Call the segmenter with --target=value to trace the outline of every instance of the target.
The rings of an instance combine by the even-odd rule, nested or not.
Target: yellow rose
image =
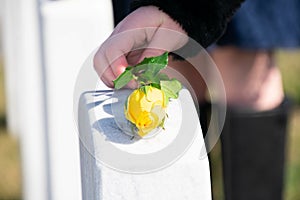
[[[163,91],[159,89],[150,86],[146,86],[147,90],[146,95],[143,89],[137,89],[132,92],[129,96],[127,100],[127,104],[125,107],[125,115],[128,120],[134,124],[135,124],[138,129],[138,134],[142,137],[146,135],[151,131],[161,125],[162,125],[164,119],[166,115],[165,111],[166,103],[165,95]]]

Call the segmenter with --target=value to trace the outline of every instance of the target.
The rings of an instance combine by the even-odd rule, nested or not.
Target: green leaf
[[[167,66],[168,60],[168,52],[166,52],[161,55],[160,56],[144,58],[144,60],[137,64],[133,69],[132,73],[135,75],[143,74],[143,73],[147,72],[153,76],[156,76],[160,70],[165,68]]]
[[[115,90],[116,89],[119,89],[123,87],[129,83],[134,77],[133,73],[132,72],[132,67],[127,67],[123,73],[116,79],[113,81],[114,85]]]
[[[152,82],[153,80],[154,82],[154,77],[152,73],[148,71],[145,71],[145,72],[137,76],[138,78],[137,80],[140,82],[142,82],[146,84],[148,84]]]
[[[160,73],[159,73],[154,76],[152,72],[150,71],[145,71],[144,73],[139,75],[137,80],[141,83],[148,84],[152,85],[150,84],[160,85],[160,83],[161,80],[170,80],[168,76],[166,74]],[[160,88],[160,87],[159,85],[159,90]]]
[[[182,88],[182,86],[180,82],[176,79],[172,79],[170,80],[164,80],[160,81],[161,89],[166,94],[167,98],[174,98],[174,99],[178,98],[178,94],[179,92]]]
[[[163,92],[165,101],[164,100],[164,105],[162,106],[166,107],[167,107],[167,106],[169,102],[169,97],[165,94],[167,93]]]
[[[160,84],[158,83],[152,83],[149,85],[155,88],[160,89],[161,89]]]
[[[113,81],[115,89],[119,89],[123,87],[129,83],[133,78],[137,79],[138,83],[143,86],[153,84],[153,86],[160,89],[161,87],[160,85],[161,81],[170,81],[169,77],[166,74],[158,73],[167,66],[168,60],[168,52],[166,52],[162,54],[162,55],[154,57],[145,58],[144,60],[133,67],[127,67],[125,71],[115,80]],[[173,97],[174,96],[172,88],[170,93],[169,96]]]
[[[149,57],[144,58],[144,60],[140,62],[140,63],[135,66],[138,66],[148,64],[156,64],[166,66],[168,62],[168,52],[167,52],[163,53],[163,54],[159,56]]]
[[[164,131],[165,129],[164,125],[165,123],[165,118],[163,118],[161,123],[159,125]]]
[[[141,86],[140,89],[140,91],[141,89],[146,96],[148,91],[150,87],[150,86]]]

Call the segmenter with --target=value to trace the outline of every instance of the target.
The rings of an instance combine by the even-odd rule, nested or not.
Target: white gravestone
[[[122,118],[124,102],[130,91],[128,90],[122,90],[117,93],[111,90],[87,92],[81,95],[79,104],[78,119],[80,143],[82,190],[83,200],[151,200],[155,199],[174,200],[189,200],[200,199],[207,200],[211,199],[211,189],[209,163],[207,157],[200,159],[200,151],[204,143],[197,113],[191,96],[188,90],[184,89],[180,92],[179,99],[171,101],[167,109],[168,117],[165,122],[165,130],[161,130],[155,135],[146,139],[133,138],[123,132],[125,123]]]
[[[66,1],[34,0],[1,0],[0,9],[3,13],[3,49],[5,66],[6,91],[8,118],[8,127],[20,140],[20,146],[22,161],[22,200],[81,200],[79,149],[79,145],[72,110],[72,93],[77,74],[86,57],[113,32],[113,16],[111,0],[78,0]]]
[[[51,198],[57,200],[81,200],[81,195],[79,151],[79,146],[76,128],[74,121],[72,106],[73,90],[77,75],[81,67],[87,56],[107,38],[113,29],[113,20],[111,2],[110,0],[75,0],[73,1],[47,1],[42,5],[41,10],[43,29],[44,51],[46,84],[47,88],[47,114],[49,157],[50,180]]]

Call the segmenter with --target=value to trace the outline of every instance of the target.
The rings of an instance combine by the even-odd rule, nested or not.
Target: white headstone
[[[88,55],[104,41],[113,30],[113,18],[111,0],[83,0],[61,1],[19,0],[3,0],[0,7],[3,11],[3,28],[6,89],[7,93],[8,119],[10,130],[20,138],[20,145],[22,160],[22,175],[23,199],[28,200],[64,200],[68,199],[81,200],[81,189],[78,135],[75,126],[72,107],[73,97],[73,91],[78,71]]]
[[[81,167],[82,188],[83,200],[119,200],[123,199],[138,200],[151,200],[156,199],[173,200],[177,200],[211,199],[211,192],[209,163],[207,158],[200,159],[200,151],[204,143],[199,122],[197,113],[190,95],[186,89],[183,89],[178,100],[171,101],[168,107],[167,112],[169,116],[165,123],[165,130],[162,130],[152,137],[145,139],[133,139],[122,131],[122,119],[115,119],[120,117],[120,113],[123,113],[124,100],[128,96],[128,91],[119,92],[116,94],[112,91],[103,91],[87,92],[82,95],[79,105],[78,118],[80,137]]]
[[[77,200],[81,199],[81,187],[80,172],[79,149],[78,136],[74,122],[73,107],[73,91],[77,75],[82,65],[86,59],[109,35],[113,29],[113,20],[111,2],[110,0],[77,0],[73,1],[48,1],[43,4],[41,8],[44,48],[47,93],[48,127],[51,185],[51,191],[52,199],[59,200]]]

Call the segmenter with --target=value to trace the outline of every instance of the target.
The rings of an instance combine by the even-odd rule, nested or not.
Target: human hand
[[[159,55],[166,51],[173,51],[183,46],[188,40],[188,36],[178,23],[156,7],[152,6],[147,6],[139,8],[130,14],[123,20],[119,23],[112,33],[104,42],[100,47],[94,57],[94,67],[98,75],[105,84],[109,87],[113,87],[113,81],[124,71],[127,66],[136,64],[146,57],[158,56]],[[130,82],[127,86],[134,88],[136,83]]]

